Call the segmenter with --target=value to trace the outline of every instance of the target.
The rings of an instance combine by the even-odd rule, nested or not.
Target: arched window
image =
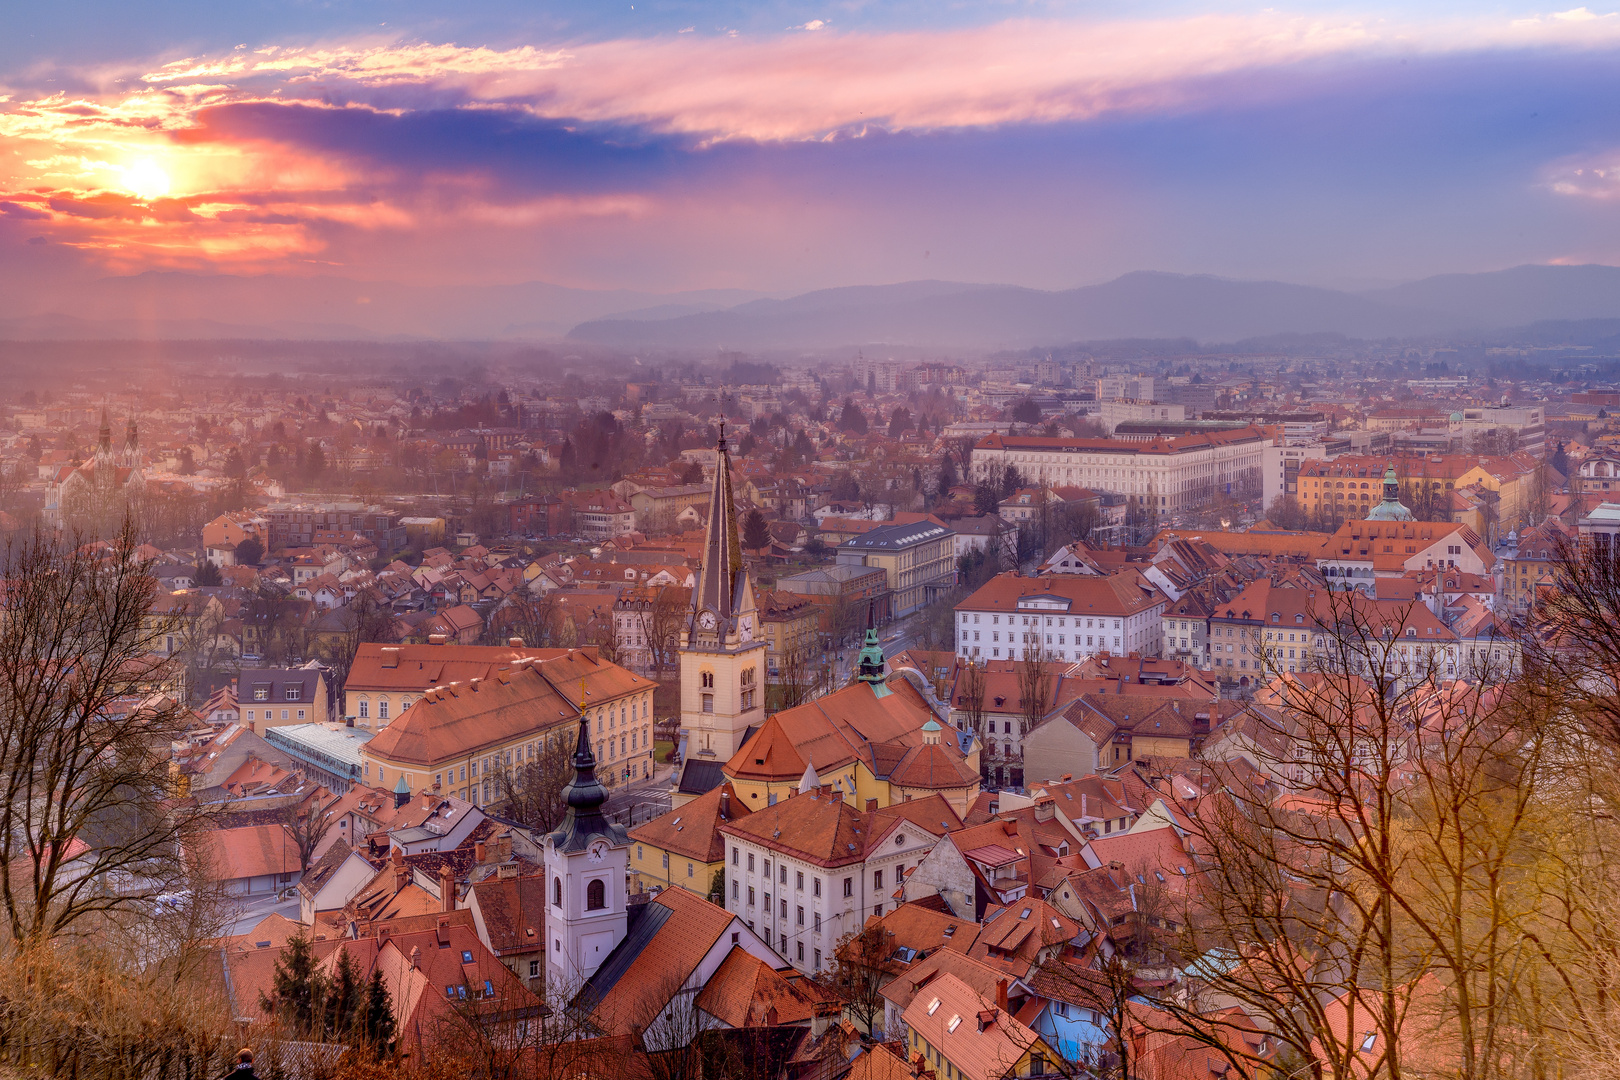
[[[562,907],[562,884],[560,878],[554,878],[553,895],[553,906]]]
[[[703,671],[701,674],[701,686],[705,688],[712,688],[714,685],[714,673],[711,671]]]
[[[586,906],[587,910],[598,910],[606,908],[605,893],[605,884],[600,878],[587,883],[587,901]]]

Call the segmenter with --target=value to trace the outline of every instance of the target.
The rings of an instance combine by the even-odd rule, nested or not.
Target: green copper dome
[[[1384,490],[1383,501],[1366,515],[1366,521],[1413,521],[1414,517],[1411,511],[1400,502],[1398,479],[1392,463],[1387,469],[1384,479]]]

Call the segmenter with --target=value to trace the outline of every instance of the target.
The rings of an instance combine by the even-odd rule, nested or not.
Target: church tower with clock
[[[545,928],[547,936],[547,977],[553,988],[572,988],[590,977],[627,934],[628,926],[627,887],[629,840],[625,827],[608,820],[601,811],[609,796],[595,776],[588,717],[582,715],[573,759],[574,777],[561,793],[567,810],[559,828],[545,837],[543,849],[547,897]]]
[[[767,644],[760,627],[753,587],[744,565],[731,476],[731,464],[722,421],[706,530],[704,553],[688,619],[680,637],[682,752],[686,761],[712,760],[724,763],[741,747],[749,728],[763,724]]]

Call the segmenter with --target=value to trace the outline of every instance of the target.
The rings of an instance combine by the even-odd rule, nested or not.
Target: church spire
[[[138,431],[135,417],[132,412],[127,423],[124,449],[125,465],[135,467],[138,463]]]
[[[857,666],[857,681],[870,684],[880,697],[886,696],[889,692],[885,684],[885,660],[875,623],[875,604],[869,604],[868,621],[863,648],[859,654]]]
[[[101,415],[101,424],[98,435],[97,458],[104,459],[110,457],[112,450],[112,437],[110,423],[105,406]]]
[[[573,759],[574,777],[563,789],[562,798],[567,808],[562,822],[551,838],[557,850],[567,852],[584,850],[593,838],[607,839],[611,843],[624,843],[626,838],[623,827],[609,822],[601,811],[608,799],[608,793],[595,775],[596,762],[589,740],[589,718],[582,709]]]
[[[717,456],[707,524],[700,587],[694,597],[694,609],[699,612],[707,610],[715,614],[723,630],[734,616],[737,603],[739,578],[743,575],[742,549],[732,484],[729,451],[725,433],[725,422],[722,415],[716,448]]]

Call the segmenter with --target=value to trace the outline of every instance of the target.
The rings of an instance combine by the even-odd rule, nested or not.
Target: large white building
[[[861,812],[829,788],[820,787],[811,768],[796,795],[719,826],[726,844],[725,906],[797,970],[813,974],[831,967],[839,941],[902,902],[897,898],[907,867],[915,868],[945,833],[961,827],[960,819],[944,799],[936,795]]]
[[[985,482],[1014,467],[1026,484],[1070,485],[1123,494],[1133,503],[1169,512],[1202,506],[1217,494],[1258,495],[1261,487],[1264,448],[1269,441],[1258,428],[1249,427],[1142,442],[1107,439],[1085,439],[990,435],[973,448],[971,469],[975,482]]]
[[[1161,641],[1161,614],[1169,601],[1167,596],[1133,568],[1106,577],[1063,573],[1029,579],[1014,572],[1000,574],[956,606],[956,653],[964,659],[1022,659],[1037,640],[1048,658],[1074,662],[1105,651],[1113,655],[1158,655]]]

